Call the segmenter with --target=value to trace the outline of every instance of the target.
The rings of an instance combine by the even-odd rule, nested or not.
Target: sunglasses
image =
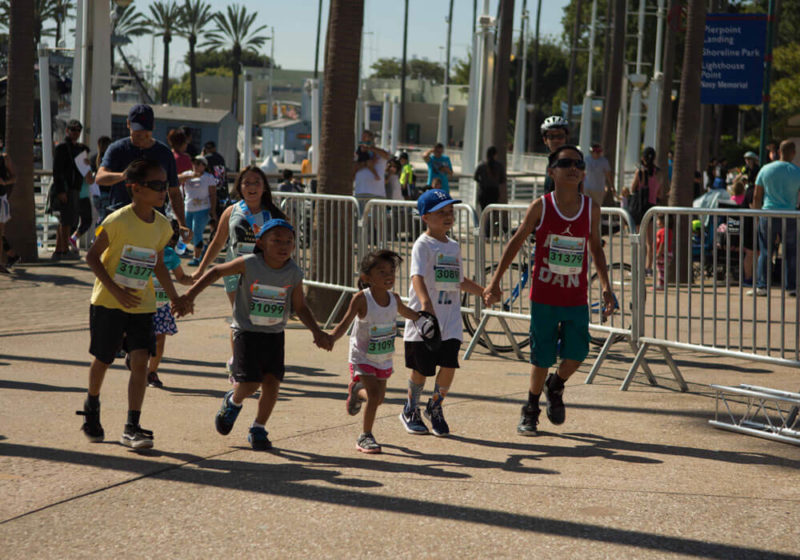
[[[556,160],[552,166],[554,168],[569,168],[574,167],[581,170],[585,169],[586,165],[583,160],[566,158],[562,158],[557,160]]]
[[[563,139],[566,138],[566,134],[561,134],[555,133],[557,134],[547,134],[545,137],[546,139],[553,140]]]
[[[168,186],[166,181],[160,180],[150,180],[152,181],[147,181],[142,184],[152,190],[159,192],[163,192],[167,190]]]
[[[80,127],[72,127],[67,129],[70,131],[75,132],[81,132],[82,130],[82,128]]]

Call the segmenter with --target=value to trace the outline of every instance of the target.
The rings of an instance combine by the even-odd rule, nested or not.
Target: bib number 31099
[[[249,308],[250,318],[251,322],[255,325],[264,326],[271,326],[283,323],[286,304],[287,292],[287,288],[282,288],[256,283],[251,285],[251,299]]]
[[[130,245],[124,245],[119,263],[115,271],[114,278],[115,282],[119,285],[137,290],[141,290],[145,288],[151,276],[157,260],[157,253],[154,249],[137,247]]]
[[[370,335],[367,353],[370,356],[387,357],[393,353],[395,349],[396,327],[392,324],[376,325],[370,328]]]

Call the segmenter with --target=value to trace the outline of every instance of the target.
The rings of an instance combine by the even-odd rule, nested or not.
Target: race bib
[[[367,353],[370,356],[380,357],[387,360],[394,352],[395,348],[396,328],[396,324],[386,324],[384,325],[373,325],[370,329],[370,335]]]
[[[436,258],[436,262],[434,266],[434,278],[436,290],[447,292],[455,292],[460,291],[460,283],[461,269],[458,256],[449,256],[439,253]]]
[[[164,304],[169,302],[169,298],[166,292],[163,287],[160,283],[155,275],[153,277],[153,286],[154,286],[156,302],[157,306]]]
[[[249,243],[241,242],[236,244],[236,257],[247,255],[253,253],[255,248],[255,243]]]
[[[586,238],[580,238],[556,235],[551,235],[549,244],[548,265],[549,269],[554,273],[564,275],[568,275],[581,274],[583,267],[583,263],[585,255],[585,248]]]
[[[288,288],[282,288],[261,284],[256,282],[251,285],[251,298],[249,310],[251,322],[255,325],[264,326],[270,326],[277,325],[283,322]]]
[[[130,245],[124,245],[119,263],[114,274],[114,280],[119,285],[137,290],[141,290],[146,288],[148,281],[151,276],[157,260],[157,252],[153,249],[137,247]]]

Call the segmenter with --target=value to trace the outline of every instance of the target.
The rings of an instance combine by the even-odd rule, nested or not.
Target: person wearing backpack
[[[662,184],[661,169],[655,165],[656,151],[651,147],[646,147],[643,152],[639,167],[636,172],[630,189],[631,194],[628,200],[628,209],[638,230],[644,215],[651,207],[657,205]],[[652,275],[653,270],[653,238],[652,229],[648,228],[646,235],[646,275]]]

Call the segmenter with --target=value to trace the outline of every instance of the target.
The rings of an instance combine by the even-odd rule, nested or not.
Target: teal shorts
[[[231,293],[236,291],[239,285],[240,275],[236,274],[237,275],[225,276],[224,275],[223,280],[226,293]]]
[[[557,362],[557,353],[562,359],[568,359],[582,362],[588,354],[589,348],[589,315],[588,306],[573,306],[567,307],[550,305],[531,302],[531,321],[530,326],[531,344],[531,354],[530,361],[535,367],[549,368]]]

